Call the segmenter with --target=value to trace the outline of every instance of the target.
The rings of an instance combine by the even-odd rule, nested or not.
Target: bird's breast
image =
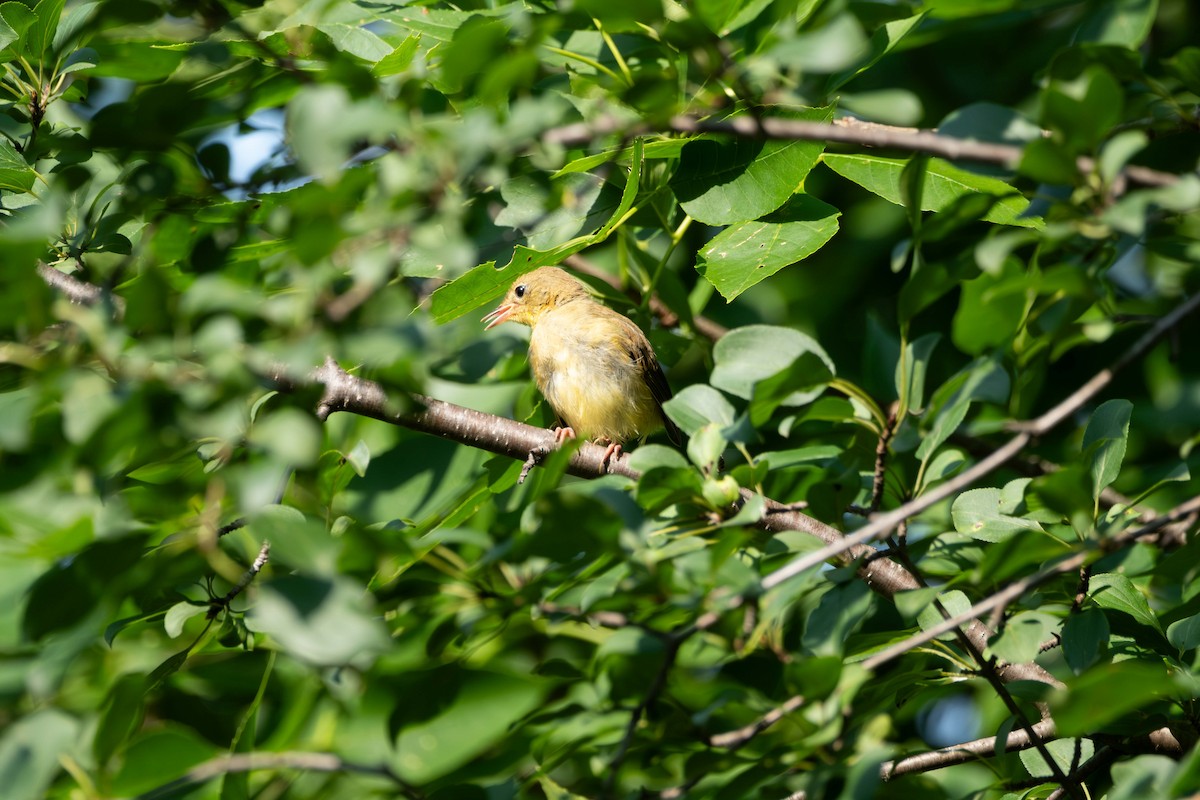
[[[556,312],[547,312],[534,328],[530,342],[530,363],[534,378],[543,395],[561,419],[581,436],[622,442],[645,435],[659,423],[657,407],[641,372],[641,367],[620,344],[620,330],[604,318],[594,319],[585,314]]]

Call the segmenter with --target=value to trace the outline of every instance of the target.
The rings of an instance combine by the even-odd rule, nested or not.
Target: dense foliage
[[[1200,12],[1189,0],[541,0],[390,3],[371,0],[10,0],[0,5],[0,597],[0,792],[6,799],[188,796],[209,798],[806,797],[1177,797],[1200,791],[1200,591],[1193,448],[1200,439],[1200,324],[1188,317],[1200,285]],[[682,452],[654,438],[602,478],[553,455],[518,482],[523,460],[499,454],[529,430],[505,419],[470,439],[423,404],[422,395],[542,427],[554,422],[529,381],[522,328],[483,331],[478,319],[518,273],[564,263],[648,331],[676,393],[667,410],[690,437]],[[389,395],[395,417],[321,401],[325,357]],[[874,559],[837,541],[863,526]],[[961,633],[932,631],[953,615]]]

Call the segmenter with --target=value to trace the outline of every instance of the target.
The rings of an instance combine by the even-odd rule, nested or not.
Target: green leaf
[[[736,416],[733,406],[720,392],[710,386],[702,384],[694,384],[687,387],[665,403],[664,408],[673,421],[690,437],[708,423],[715,423],[725,428],[733,424]]]
[[[749,288],[820,249],[838,230],[838,210],[808,195],[798,194],[780,209],[758,220],[731,225],[708,242],[698,253],[696,268],[727,300],[732,300]]]
[[[804,179],[815,164],[824,148],[824,143],[798,140],[720,139],[705,136],[690,141],[682,149],[679,165],[669,184],[684,210],[693,218],[710,225],[724,225],[758,218],[777,209],[802,188]],[[797,110],[787,114],[769,110],[767,117],[826,122],[832,118],[832,107]]]
[[[554,179],[573,173],[590,171],[607,163],[624,163],[631,159],[633,152],[633,145],[614,148],[572,159],[550,177]],[[654,140],[646,141],[643,136],[643,158],[648,159],[677,159],[689,140],[681,139]]]
[[[1097,661],[1108,645],[1110,630],[1107,618],[1099,609],[1089,608],[1070,615],[1063,627],[1062,636],[1063,652],[1068,665],[1076,675],[1080,674]]]
[[[249,441],[276,456],[281,462],[297,466],[307,466],[314,463],[320,454],[322,435],[319,426],[311,414],[295,408],[281,408],[253,425],[249,433]]]
[[[89,44],[97,53],[97,67],[91,75],[97,77],[111,77],[143,82],[151,82],[165,79],[181,64],[186,54],[183,50],[163,48],[159,40],[151,39],[141,41],[96,39]]]
[[[907,409],[909,413],[918,414],[923,412],[925,378],[932,352],[942,337],[937,333],[930,333],[906,344],[903,359],[897,363],[895,373],[895,385],[901,407]]]
[[[1063,144],[1048,138],[1038,138],[1025,145],[1018,167],[1019,172],[1023,175],[1046,184],[1071,186],[1077,184],[1081,178],[1077,161]]]
[[[260,584],[257,602],[245,619],[252,631],[269,634],[293,657],[317,665],[331,666],[368,663],[387,646],[388,638],[379,618],[371,613],[361,590],[343,579],[331,580],[292,574]]]
[[[1189,46],[1181,49],[1165,62],[1169,70],[1192,94],[1200,94],[1200,47]]]
[[[699,472],[689,466],[684,468],[654,467],[642,473],[637,485],[636,496],[638,505],[652,513],[657,513],[670,506],[679,503],[692,503],[703,497],[703,481]]]
[[[1008,663],[1017,664],[1033,662],[1040,651],[1040,645],[1048,640],[1058,627],[1059,620],[1051,615],[1040,612],[1027,611],[1018,613],[1005,621],[1002,632],[991,639],[985,652],[985,656],[995,656]]]
[[[391,766],[404,779],[414,784],[425,784],[467,766],[510,733],[510,727],[538,705],[548,686],[547,682],[525,676],[463,670],[449,687],[429,680],[426,687],[417,682],[406,694],[425,693],[424,705],[445,703],[434,716],[408,723],[410,706],[419,700],[407,701],[402,694],[398,712],[402,725],[395,740]]]
[[[836,373],[833,362],[816,340],[804,333],[788,328],[764,325],[750,325],[735,329],[718,340],[713,350],[714,366],[710,380],[713,386],[745,399],[766,399],[778,405],[798,406],[809,403],[823,391],[825,385]],[[775,385],[766,385],[773,377],[796,372],[793,387],[813,387],[799,391],[790,390],[785,385],[782,391],[775,391]]]
[[[1024,492],[1032,482],[1032,478],[1018,478],[1010,481],[1002,488],[999,502],[1000,512],[1007,514],[1020,514],[1024,509]]]
[[[164,620],[164,628],[168,636],[176,639],[182,632],[184,624],[190,619],[207,613],[209,607],[205,605],[184,601],[175,604],[167,611]]]
[[[158,787],[180,776],[190,768],[216,755],[217,748],[192,731],[175,726],[151,730],[134,741],[126,751],[124,761],[112,784],[112,791],[116,794],[126,796],[136,795]]]
[[[930,430],[922,440],[915,453],[916,457],[924,462],[961,426],[972,403],[977,400],[989,400],[1000,403],[1009,391],[1008,377],[1002,367],[991,358],[980,358],[945,383],[935,393],[931,404],[936,407],[940,402],[941,406]]]
[[[77,35],[86,30],[93,19],[102,6],[101,2],[84,2],[86,3],[73,4],[59,24],[55,32],[52,46],[53,52],[60,53],[66,50],[69,45],[75,42]]]
[[[271,543],[271,563],[287,567],[299,574],[329,576],[336,574],[338,557],[341,552],[341,543],[337,537],[331,535],[322,521],[308,517],[295,507],[272,504],[263,506],[249,515],[249,527],[260,537]]]
[[[578,0],[579,7],[586,14],[602,23],[605,30],[616,31],[639,30],[639,24],[654,25],[662,20],[663,12],[661,0]]]
[[[968,461],[967,456],[963,451],[953,448],[947,448],[938,451],[929,464],[923,476],[922,490],[931,486],[935,483],[948,477],[959,470]]]
[[[1183,619],[1178,620],[1168,626],[1166,633],[1169,642],[1182,652],[1192,649],[1200,645],[1200,613]]]
[[[1054,762],[1064,774],[1069,774],[1080,765],[1086,762],[1094,755],[1095,747],[1091,739],[1055,739],[1044,743]],[[1029,748],[1019,752],[1020,760],[1032,777],[1047,778],[1052,775],[1052,770],[1039,751],[1035,748]]]
[[[1092,414],[1084,434],[1082,448],[1088,460],[1093,489],[1093,498],[1097,502],[1102,491],[1117,479],[1126,451],[1130,419],[1133,407],[1131,402],[1121,399],[1114,399],[1101,404]]]
[[[751,22],[771,4],[771,0],[695,0],[694,7],[696,16],[714,33],[722,37],[728,36],[731,32]],[[797,25],[801,19],[797,19]]]
[[[356,444],[349,454],[345,456],[346,461],[352,468],[359,477],[364,477],[369,466],[371,456],[370,449],[366,441],[360,439]]]
[[[110,759],[137,730],[141,723],[145,688],[145,677],[138,673],[127,673],[116,680],[111,687],[98,723],[92,746],[96,763],[102,766],[107,765]]]
[[[26,161],[7,138],[2,138],[0,142],[0,188],[19,193],[27,192],[31,189],[36,178],[36,172]]]
[[[361,25],[332,22],[322,22],[315,26],[328,36],[337,49],[373,63],[378,62],[392,54],[394,50],[387,42],[377,35]]]
[[[653,444],[646,444],[635,449],[629,456],[629,465],[635,470],[642,472],[655,467],[663,467],[682,468],[687,466],[687,461],[677,449],[663,445]]]
[[[996,542],[1004,540],[1020,532],[1028,530],[1043,530],[1038,522],[1007,514],[1002,511],[1002,495],[1000,490],[991,488],[982,488],[965,492],[957,497],[952,506],[951,513],[955,528],[959,532],[978,540]]]
[[[702,469],[710,469],[715,466],[725,449],[727,442],[722,433],[722,426],[715,423],[708,423],[689,436],[686,449],[689,458],[694,465]]]
[[[801,644],[806,654],[817,656],[829,656],[840,655],[844,650],[847,637],[859,627],[870,613],[873,595],[864,582],[853,581],[835,586],[823,594],[817,608],[807,618]]]
[[[1040,228],[1043,224],[1040,218],[1026,215],[1030,204],[1013,187],[998,179],[967,172],[938,159],[929,159],[921,194],[922,210],[936,212],[950,208],[956,201],[972,192],[976,192],[997,197],[997,201],[983,218],[988,221],[1000,224]],[[903,205],[901,191],[901,177],[908,160],[888,158],[872,155],[824,153],[822,161],[840,175],[893,203]]]
[[[497,298],[520,276],[540,267],[557,265],[568,256],[605,239],[629,209],[640,172],[640,164],[632,169],[621,197],[614,201],[608,184],[600,184],[595,176],[572,174],[567,177],[562,191],[577,196],[573,209],[560,209],[548,213],[545,208],[546,198],[527,181],[515,181],[505,188],[505,198],[510,204],[497,218],[497,223],[517,227],[537,223],[528,238],[530,245],[550,248],[539,250],[522,245],[515,246],[511,260],[503,267],[497,267],[494,261],[479,265],[453,281],[438,288],[431,297],[430,310],[436,322],[445,323],[477,308],[490,299]],[[583,233],[563,242],[562,238],[598,225],[592,233]]]
[[[838,74],[830,76],[825,93],[832,94],[845,84],[877,63],[883,56],[895,49],[899,42],[922,22],[928,11],[924,11],[911,17],[891,21],[879,27],[871,37],[868,52],[862,61],[853,67]]]
[[[629,578],[630,572],[628,565],[618,563],[588,584],[583,593],[580,603],[580,609],[585,612],[592,608],[596,603],[608,599],[616,594],[622,582]]]
[[[966,613],[971,607],[971,599],[956,588],[937,595],[937,600],[941,602],[943,607],[950,616]],[[932,627],[939,625],[946,619],[931,601],[929,606],[917,615],[917,623],[922,631],[928,631]],[[953,636],[953,632],[948,632],[946,636]]]
[[[1099,573],[1091,576],[1089,584],[1089,596],[1102,607],[1122,612],[1131,616],[1137,621],[1162,633],[1161,625],[1157,617],[1152,611],[1146,598],[1133,584],[1127,576],[1117,573]]]
[[[39,800],[45,797],[52,781],[62,770],[60,759],[66,755],[76,753],[81,738],[80,724],[75,718],[56,708],[45,708],[8,722],[0,738],[0,783],[4,788],[5,800]]]
[[[1024,269],[1009,260],[1000,275],[983,274],[974,279],[963,282],[958,307],[953,319],[952,340],[959,349],[968,354],[979,355],[1003,345],[1017,335],[1025,321],[1027,309],[1030,304],[1031,287],[1029,276]]]
[[[28,41],[27,32],[39,22],[38,16],[26,5],[20,2],[5,2],[0,5],[0,50],[9,50],[1,60],[10,61],[19,55],[18,51],[22,49],[21,44]]]
[[[40,61],[44,53],[53,41],[62,16],[65,0],[38,0],[34,10],[37,16],[37,22],[30,27],[26,42],[27,49],[35,60]]]
[[[1158,0],[1111,0],[1107,2],[1090,6],[1076,32],[1075,42],[1094,42],[1121,46],[1136,50],[1144,43],[1151,31],[1158,9]]]
[[[896,606],[896,610],[906,622],[913,621],[931,605],[933,598],[938,595],[939,587],[924,587],[897,593],[893,598]]]
[[[1041,94],[1041,121],[1044,126],[1056,132],[1072,154],[1090,152],[1106,137],[1121,118],[1124,101],[1124,94],[1120,85],[1110,72],[1100,65],[1093,64],[1071,78],[1053,80]]]
[[[418,49],[421,38],[419,34],[410,34],[403,42],[378,61],[372,69],[372,74],[380,78],[389,77],[403,73],[409,68]]]
[[[39,396],[35,388],[28,386],[0,393],[0,449],[16,452],[22,452],[30,445],[31,437],[30,420],[37,407]]]
[[[1064,736],[1081,736],[1095,733],[1126,714],[1141,709],[1148,703],[1169,696],[1173,683],[1163,665],[1131,660],[1095,666],[1069,682],[1066,689],[1055,692],[1050,698],[1052,713],[1058,733]]]
[[[644,161],[644,145],[641,137],[636,137],[633,142],[630,161],[631,167],[626,179],[619,204],[608,220],[595,235],[597,241],[601,241],[621,222],[632,207],[640,186],[641,174]]]
[[[966,594],[959,590],[950,590],[937,595],[942,606],[951,617],[967,612],[972,604]],[[923,630],[927,630],[941,624],[945,619],[938,608],[932,602],[916,616],[919,627]],[[942,634],[940,638],[952,638],[955,634],[951,631]]]

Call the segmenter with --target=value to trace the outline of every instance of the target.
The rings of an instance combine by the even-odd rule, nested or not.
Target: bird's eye
[[[519,284],[514,288],[514,292],[517,298],[523,298],[526,293],[527,286],[523,284]]]

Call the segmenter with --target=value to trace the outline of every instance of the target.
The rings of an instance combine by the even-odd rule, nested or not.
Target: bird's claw
[[[600,472],[605,475],[608,471],[608,465],[611,458],[619,458],[622,452],[622,447],[620,443],[609,441],[601,460]],[[597,444],[601,443],[605,440],[598,440]]]

